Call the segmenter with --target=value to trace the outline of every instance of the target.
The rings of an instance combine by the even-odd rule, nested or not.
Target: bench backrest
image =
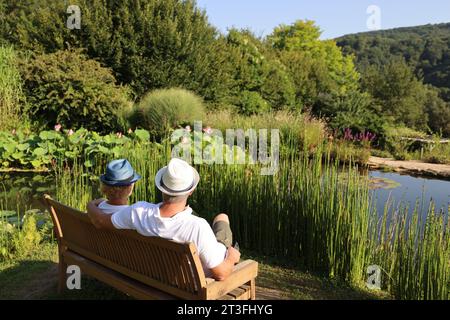
[[[177,297],[185,299],[202,299],[205,294],[206,280],[195,245],[191,243],[183,244],[155,237],[145,237],[132,230],[100,230],[94,227],[87,214],[64,205],[45,195],[45,200],[49,208],[60,245],[89,259],[129,277]]]

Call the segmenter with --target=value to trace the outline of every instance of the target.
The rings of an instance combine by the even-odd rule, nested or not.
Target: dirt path
[[[387,167],[392,169],[397,172],[407,173],[414,175],[422,175],[431,176],[439,178],[450,179],[450,165],[436,164],[426,163],[419,161],[411,160],[413,161],[400,161],[392,159],[374,157],[370,157],[368,164],[373,169],[378,169]]]

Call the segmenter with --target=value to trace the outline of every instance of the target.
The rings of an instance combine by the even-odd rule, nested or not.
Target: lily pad
[[[369,188],[373,190],[380,189],[384,189],[386,190],[393,189],[397,188],[401,186],[401,184],[393,180],[386,178],[376,177],[378,178],[371,178],[369,182]]]

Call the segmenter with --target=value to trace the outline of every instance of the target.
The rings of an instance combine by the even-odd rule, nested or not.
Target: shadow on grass
[[[62,294],[57,294],[57,284],[58,278],[57,263],[50,260],[21,260],[0,272],[0,299],[37,300],[47,299],[52,300],[117,300],[130,299],[128,296],[101,282],[88,276],[82,275],[81,286],[81,290],[70,290],[66,289]]]

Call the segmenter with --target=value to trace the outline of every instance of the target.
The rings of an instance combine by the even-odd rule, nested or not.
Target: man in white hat
[[[172,159],[167,166],[158,171],[155,178],[156,186],[163,194],[163,202],[159,204],[140,202],[111,215],[104,214],[98,207],[101,199],[90,202],[87,207],[89,216],[94,225],[99,228],[120,229],[132,229],[145,236],[156,236],[183,243],[191,242],[196,245],[206,277],[212,277],[218,280],[225,280],[232,271],[234,264],[238,263],[240,258],[240,252],[232,247],[232,236],[228,216],[220,213],[214,220],[212,228],[205,219],[193,215],[192,210],[187,204],[188,197],[192,194],[200,180],[198,172],[185,161],[178,159]]]

